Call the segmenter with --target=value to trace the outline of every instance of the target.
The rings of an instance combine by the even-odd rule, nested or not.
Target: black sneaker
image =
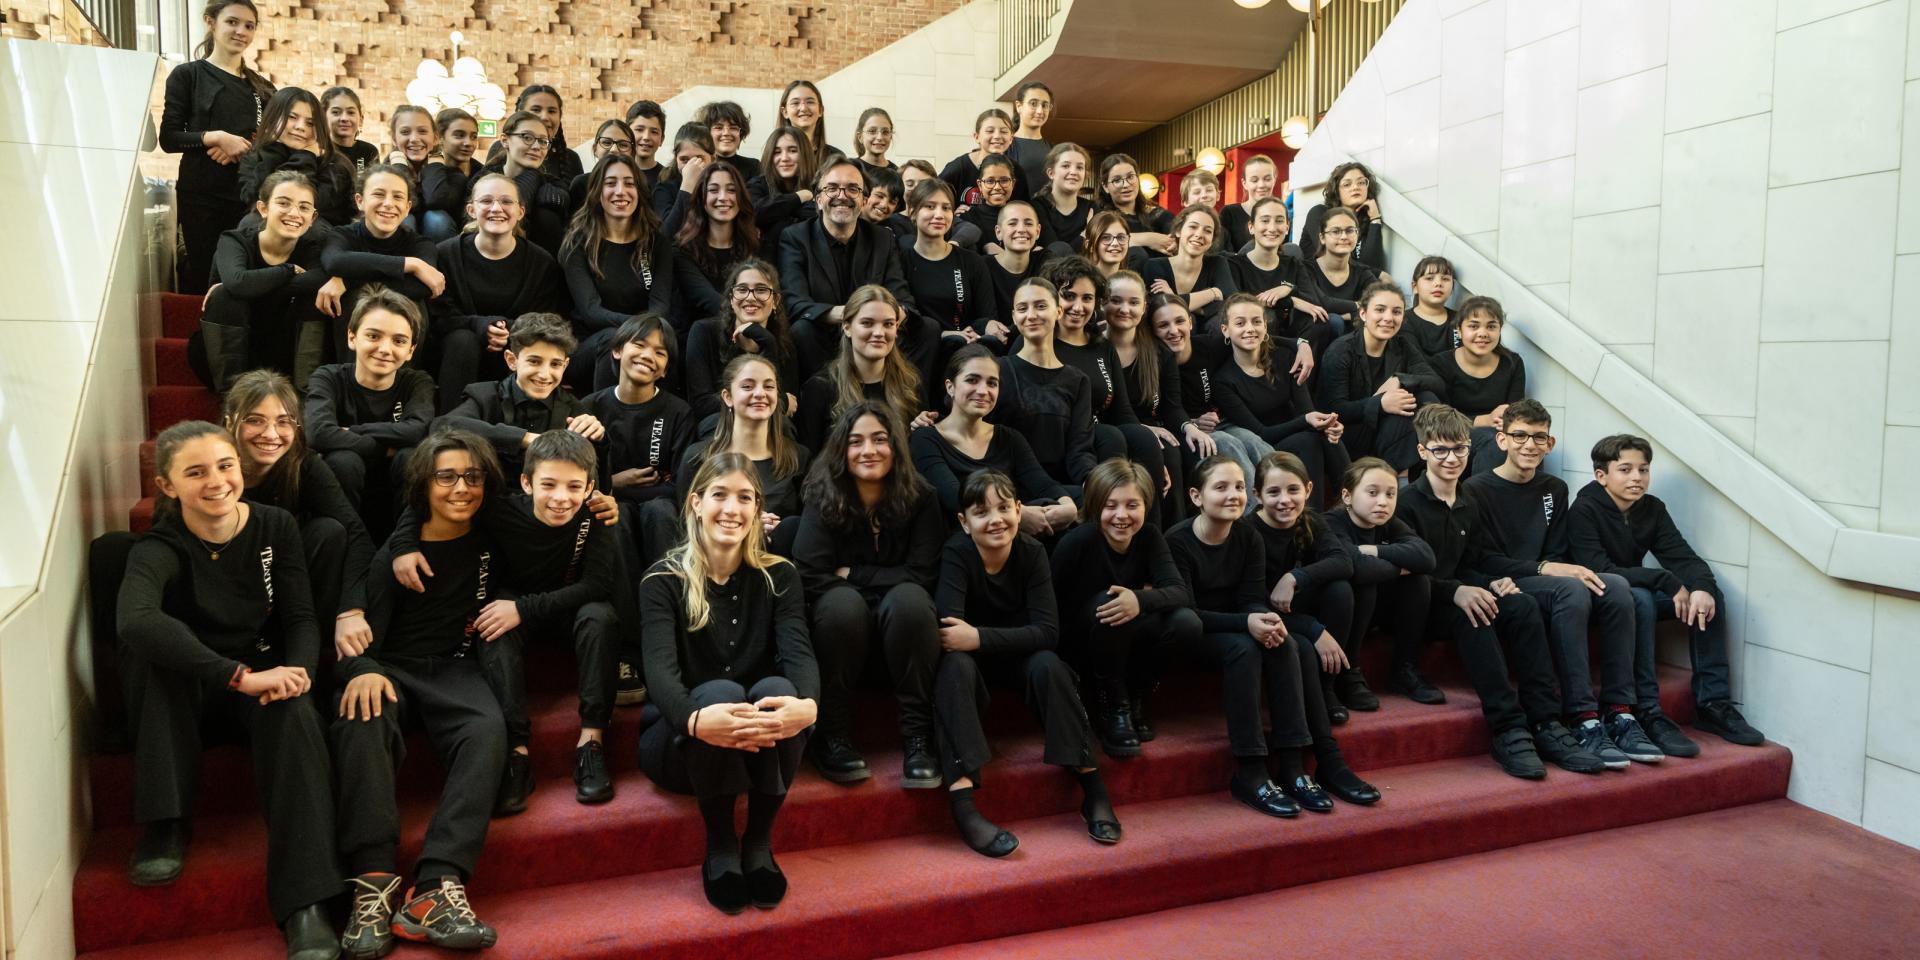
[[[1605,721],[1607,735],[1614,743],[1631,761],[1650,764],[1662,762],[1666,755],[1645,733],[1636,718],[1629,712],[1610,712]]]
[[[1609,738],[1607,730],[1598,719],[1587,719],[1579,724],[1574,733],[1582,748],[1591,754],[1599,758],[1606,768],[1616,770],[1626,769],[1631,763],[1630,758]]]
[[[1686,736],[1675,722],[1656,706],[1639,712],[1640,724],[1645,734],[1665,755],[1684,758],[1698,757],[1700,750],[1699,745]]]
[[[943,785],[939,765],[927,737],[916,735],[905,737],[903,741],[902,776],[902,787],[909,789],[934,789]]]
[[[1445,704],[1446,700],[1444,693],[1428,681],[1416,666],[1410,663],[1403,663],[1393,668],[1389,676],[1388,689],[1392,691],[1406,696],[1416,702],[1429,705]]]
[[[1714,700],[1699,704],[1696,709],[1695,725],[1696,729],[1715,734],[1732,743],[1745,746],[1758,746],[1764,742],[1764,736],[1747,722],[1731,700]]]
[[[582,804],[593,805],[610,801],[614,795],[614,788],[608,770],[604,747],[600,741],[591,741],[576,748],[576,762],[574,774],[577,801]]]
[[[495,818],[516,815],[525,811],[533,788],[529,755],[510,749],[505,770],[501,779],[493,813]]]
[[[1539,780],[1546,776],[1546,770],[1536,749],[1534,739],[1525,728],[1515,727],[1500,732],[1494,736],[1490,752],[1492,756],[1505,772],[1517,778]]]
[[[837,783],[852,783],[867,779],[872,774],[865,760],[846,737],[841,735],[827,735],[814,741],[811,752],[814,765],[824,778]]]
[[[398,937],[445,948],[474,950],[491,947],[497,942],[497,933],[492,927],[478,920],[467,899],[463,885],[451,877],[442,877],[438,886],[409,900],[394,917],[393,931]]]
[[[1585,774],[1596,774],[1604,771],[1606,766],[1599,757],[1585,749],[1578,738],[1563,724],[1557,720],[1550,720],[1534,726],[1534,742],[1536,750],[1543,759],[1571,772]]]
[[[191,836],[190,822],[184,818],[170,818],[149,822],[129,861],[129,881],[137,886],[158,886],[170,884],[178,878],[184,867],[184,855]]]
[[[354,960],[374,960],[392,952],[397,942],[392,930],[393,898],[401,885],[401,877],[392,873],[370,873],[357,876],[347,881],[354,900],[348,924],[340,939],[340,952]]]
[[[1338,699],[1352,711],[1363,712],[1375,712],[1381,707],[1378,697],[1370,690],[1362,673],[1357,667],[1344,670],[1338,680]]]
[[[623,658],[618,664],[615,700],[616,706],[636,706],[646,703],[647,694],[642,675],[637,666]]]

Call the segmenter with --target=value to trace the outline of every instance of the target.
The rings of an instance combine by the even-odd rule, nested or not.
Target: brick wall
[[[684,88],[702,84],[778,87],[797,77],[819,79],[960,7],[964,0],[817,0],[808,4],[752,0],[263,0],[261,39],[255,45],[256,66],[277,85],[299,85],[318,93],[338,83],[359,90],[368,117],[362,139],[385,145],[385,123],[393,107],[405,101],[405,88],[423,57],[451,61],[450,30],[464,33],[460,55],[477,57],[511,100],[524,86],[542,82],[558,88],[566,102],[567,134],[573,144],[585,139],[602,118],[621,115],[634,99],[666,100]]]

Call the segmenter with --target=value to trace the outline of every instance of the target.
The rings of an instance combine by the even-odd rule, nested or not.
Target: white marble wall
[[[124,528],[127,509],[137,497],[137,446],[145,427],[141,390],[145,338],[158,323],[143,293],[155,289],[146,270],[142,202],[136,168],[154,56],[43,42],[0,41],[0,178],[19,187],[0,197],[0,221],[8,230],[8,251],[0,266],[0,460],[0,698],[0,810],[4,810],[5,955],[12,958],[72,957],[71,883],[87,835],[84,740],[92,693],[84,569],[86,543],[104,529]]]
[[[1316,183],[1339,156],[1363,159],[1415,212],[1387,207],[1386,217],[1437,221],[1448,248],[1484,254],[1525,288],[1500,294],[1556,313],[1717,430],[1725,451],[1746,451],[1847,528],[1920,536],[1920,387],[1910,373],[1920,362],[1920,189],[1920,6],[1909,0],[1411,0],[1294,164],[1293,183]],[[1758,520],[1663,447],[1655,458],[1655,484],[1714,567],[1731,600],[1736,690],[1756,726],[1796,750],[1790,795],[1804,803],[1914,845],[1920,838],[1920,597],[1833,578],[1809,561],[1800,522],[1769,512]],[[1526,341],[1527,311],[1513,318],[1539,397],[1553,410],[1562,444],[1550,464],[1577,487],[1589,479],[1584,453],[1596,438],[1623,428],[1655,436],[1688,433],[1672,423],[1636,424],[1594,389],[1593,356],[1536,316],[1533,328],[1563,361],[1580,360],[1577,376]],[[1403,279],[1421,250],[1397,241],[1392,272]],[[1690,465],[1723,476],[1735,458],[1723,454]],[[1613,394],[1613,402],[1649,410],[1640,398]]]

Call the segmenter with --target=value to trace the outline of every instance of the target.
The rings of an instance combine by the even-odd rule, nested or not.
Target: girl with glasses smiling
[[[497,151],[497,158],[483,169],[483,173],[498,173],[514,181],[519,188],[524,210],[524,232],[530,240],[548,254],[558,259],[572,208],[566,186],[572,179],[555,180],[544,165],[555,150],[571,154],[549,132],[549,124],[535,113],[522,110],[509,116],[501,125],[503,150]],[[578,169],[577,158],[573,168]]]
[[[634,157],[635,141],[632,129],[624,120],[613,118],[602,122],[591,144],[591,151],[596,162],[611,153],[630,158]],[[586,174],[582,173],[572,179],[568,186],[571,209],[578,210],[584,205],[589,196]]]
[[[1113,152],[1101,162],[1096,188],[1099,209],[1116,211],[1124,217],[1130,233],[1130,243],[1159,255],[1169,255],[1175,251],[1172,214],[1145,196],[1141,188],[1137,162],[1127,154]]]
[[[721,287],[724,302],[719,314],[696,322],[688,335],[686,384],[688,398],[702,436],[711,430],[711,421],[722,412],[723,371],[742,353],[767,356],[778,372],[781,384],[799,384],[795,355],[780,291],[779,275],[770,263],[751,257],[733,264]],[[789,398],[789,411],[797,407],[797,399]]]

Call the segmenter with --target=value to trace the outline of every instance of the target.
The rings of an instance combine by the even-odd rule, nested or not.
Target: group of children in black
[[[211,714],[248,730],[269,838],[269,903],[295,957],[382,957],[402,938],[467,949],[496,942],[464,892],[492,818],[525,810],[532,787],[525,645],[571,645],[577,665],[576,799],[594,805],[614,796],[604,741],[618,704],[644,704],[638,766],[659,786],[696,797],[706,832],[703,893],[724,912],[778,905],[787,890],[769,838],[802,760],[840,784],[873,775],[853,736],[852,700],[882,672],[897,707],[902,787],[946,790],[958,833],[978,853],[1005,857],[1019,842],[976,805],[992,750],[981,719],[993,690],[1017,689],[1044,730],[1044,760],[1075,780],[1091,840],[1123,838],[1096,756],[1136,758],[1156,736],[1151,710],[1161,678],[1192,665],[1219,674],[1235,799],[1275,818],[1381,799],[1345,762],[1333,730],[1381,703],[1360,670],[1362,641],[1378,625],[1394,642],[1386,689],[1425,704],[1445,701],[1423,670],[1427,639],[1450,640],[1481,701],[1499,766],[1524,779],[1698,754],[1659,703],[1653,624],[1670,616],[1690,627],[1699,728],[1743,744],[1761,741],[1731,702],[1719,587],[1648,488],[1651,445],[1628,434],[1600,440],[1579,497],[1541,465],[1556,441],[1490,297],[1455,298],[1453,266],[1433,256],[1415,266],[1413,306],[1385,272],[1382,216],[1365,166],[1336,168],[1296,248],[1273,162],[1256,156],[1240,168],[1249,199],[1217,210],[1218,179],[1189,174],[1177,216],[1144,198],[1132,158],[1043,140],[1053,95],[1035,82],[976,122],[976,149],[945,165],[890,161],[891,116],[866,110],[851,154],[825,144],[819,89],[794,81],[759,160],[740,155],[750,121],[733,103],[708,104],[668,142],[662,110],[646,100],[595,130],[590,171],[566,145],[557,92],[529,86],[484,160],[471,115],[397,108],[387,157],[357,139],[360,105],[352,91],[274,90],[240,62],[259,20],[249,0],[214,0],[205,55],[169,76],[162,146],[183,153],[179,204],[187,290],[208,284],[194,365],[223,399],[223,423],[182,422],[157,438],[157,520],[126,554],[118,611],[119,658],[139,772],[134,883],[171,883],[186,856],[201,725]],[[401,874],[395,778],[410,727],[423,727],[447,773],[410,885]],[[326,909],[344,881],[352,903],[340,933]]]

